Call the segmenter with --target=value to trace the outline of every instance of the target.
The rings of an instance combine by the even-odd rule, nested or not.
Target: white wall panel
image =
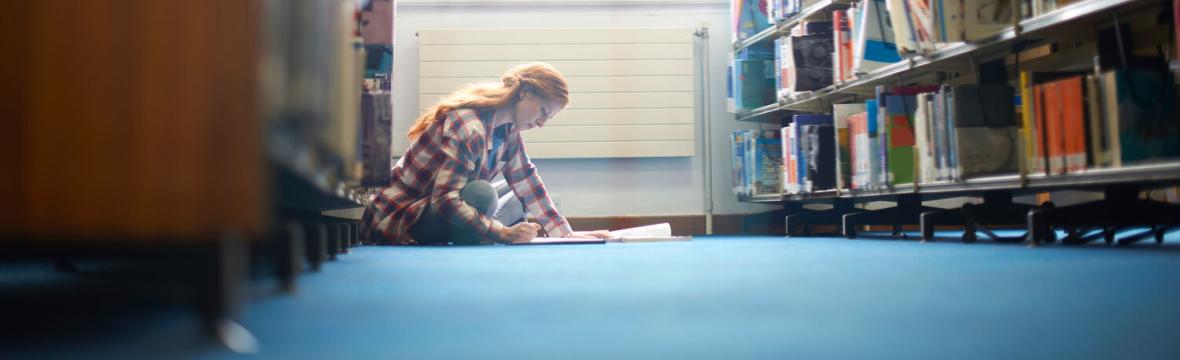
[[[694,115],[694,89],[693,28],[620,28],[574,29],[419,29],[418,108],[422,109],[470,82],[497,81],[503,72],[521,63],[539,61],[551,64],[566,76],[570,86],[571,104],[544,128],[525,132],[530,156],[538,158],[683,157],[694,156],[697,130]]]
[[[568,86],[580,92],[608,92],[623,88],[644,92],[693,91],[693,79],[691,75],[671,75],[667,76],[566,76]],[[425,78],[419,84],[419,89],[422,94],[435,94],[440,95],[447,94],[467,84],[475,82],[497,82],[501,80],[496,76],[487,76],[483,77],[467,77]]]

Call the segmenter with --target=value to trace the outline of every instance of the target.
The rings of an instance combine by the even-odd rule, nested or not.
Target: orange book
[[[1043,101],[1045,105],[1045,123],[1046,155],[1048,159],[1049,167],[1047,173],[1052,174],[1059,174],[1064,173],[1065,167],[1064,155],[1065,151],[1063,131],[1063,113],[1062,81],[1058,80],[1044,84],[1044,88]]]
[[[1083,171],[1086,167],[1086,125],[1085,116],[1086,110],[1084,99],[1083,83],[1084,79],[1081,75],[1060,80],[1062,112],[1061,116],[1063,155],[1065,171],[1070,173]]]

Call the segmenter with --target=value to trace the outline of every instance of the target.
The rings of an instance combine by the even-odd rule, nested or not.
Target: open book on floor
[[[540,245],[563,244],[602,244],[608,242],[647,242],[670,241],[688,241],[692,239],[691,236],[672,236],[669,222],[656,224],[615,230],[610,231],[611,236],[607,239],[588,239],[553,237],[538,237],[529,242],[513,243],[513,245]]]

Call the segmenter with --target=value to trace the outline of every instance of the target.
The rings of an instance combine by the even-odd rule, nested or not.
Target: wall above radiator
[[[538,61],[550,63],[565,75],[570,85],[571,104],[544,127],[523,133],[530,157],[536,158],[694,157],[696,136],[694,112],[694,87],[696,83],[693,44],[693,28],[562,28],[554,29],[419,29],[418,112],[466,83],[481,81],[498,81],[503,72],[517,64]]]

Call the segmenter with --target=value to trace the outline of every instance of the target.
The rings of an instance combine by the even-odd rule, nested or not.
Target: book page
[[[610,231],[611,238],[633,238],[656,237],[672,237],[670,223],[659,223],[661,224],[656,224]]]
[[[526,242],[521,242],[509,243],[509,245],[547,245],[570,244],[604,244],[607,240],[594,238],[595,239],[573,238],[551,237],[537,237],[530,241]]]
[[[673,236],[669,222],[616,230],[610,232],[611,237],[608,241],[615,242],[646,242],[669,241],[687,241],[693,238],[690,236]]]
[[[575,238],[553,237],[539,237],[535,238],[529,242],[513,243],[510,245],[541,245],[564,244],[602,244],[606,242],[646,242],[669,241],[685,241],[693,239],[689,236],[673,236],[671,233],[671,228],[669,223],[660,223],[658,224],[648,225],[611,231],[609,239],[591,239]]]

